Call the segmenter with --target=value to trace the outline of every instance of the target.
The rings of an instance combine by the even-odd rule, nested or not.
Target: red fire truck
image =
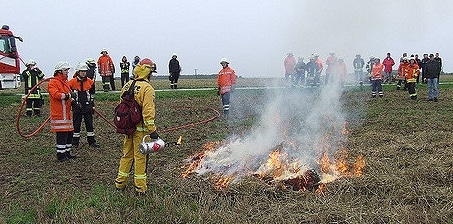
[[[18,52],[16,46],[16,39],[22,42],[24,40],[20,37],[14,36],[7,25],[3,25],[0,31],[0,89],[5,89],[18,88],[20,85],[20,64],[21,60]]]

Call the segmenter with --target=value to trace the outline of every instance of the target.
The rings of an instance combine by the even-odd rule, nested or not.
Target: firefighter
[[[315,59],[313,56],[309,58],[309,62],[306,64],[305,68],[307,72],[307,85],[313,86],[317,85],[315,86],[319,85],[319,80],[316,80],[316,78],[315,74],[318,69],[318,65],[319,66],[315,61]]]
[[[369,59],[369,61],[367,62],[365,67],[369,78],[370,78],[370,82],[371,80],[371,72],[373,67],[375,63],[375,58],[374,56],[370,56]]]
[[[404,74],[406,79],[408,91],[411,99],[414,100],[418,99],[417,98],[416,87],[415,89],[417,78],[420,73],[420,69],[414,57],[411,57],[408,65],[404,67]]]
[[[96,73],[96,63],[94,59],[92,58],[87,58],[86,60],[86,64],[88,67],[88,69],[86,73],[88,78],[92,80],[93,80],[93,84],[90,89],[89,93],[94,97],[95,91]]]
[[[77,67],[73,78],[69,80],[68,84],[72,91],[76,93],[77,97],[72,101],[72,109],[73,115],[74,131],[72,140],[72,144],[73,148],[78,148],[79,146],[82,119],[84,120],[87,133],[87,139],[89,146],[94,148],[98,148],[101,146],[96,142],[95,137],[93,123],[94,103],[94,99],[90,93],[91,86],[93,85],[94,81],[87,77],[88,66],[84,63],[80,63]]]
[[[335,72],[338,61],[338,59],[335,55],[335,53],[330,53],[328,58],[327,58],[325,63],[326,63],[327,66],[326,71],[325,84],[329,83],[331,75],[333,75]]]
[[[34,60],[30,59],[26,64],[27,69],[22,72],[21,77],[22,80],[25,84],[25,95],[29,93],[32,88],[44,78],[44,75],[40,69],[36,67],[36,63]],[[38,86],[29,96],[26,102],[26,115],[30,118],[33,114],[36,116],[41,117],[41,108],[43,105],[43,97],[42,99],[41,91]]]
[[[129,77],[130,73],[129,70],[130,66],[130,62],[127,61],[127,57],[125,56],[123,56],[121,62],[120,61],[121,75],[121,84],[123,88],[125,86],[123,85],[129,81]]]
[[[299,56],[297,64],[296,63],[295,68],[296,76],[294,81],[294,85],[299,85],[304,86],[305,84],[305,69],[306,63],[305,65],[304,58]]]
[[[150,83],[150,79],[154,70],[154,64],[149,58],[145,58],[138,63],[133,71],[135,83],[135,93],[134,97],[137,102],[142,108],[143,121],[138,124],[135,132],[131,135],[125,135],[123,142],[123,155],[120,159],[118,173],[115,183],[116,190],[124,190],[127,184],[129,175],[133,164],[134,166],[134,179],[135,191],[140,194],[146,193],[147,187],[147,181],[146,166],[148,157],[146,155],[139,152],[139,146],[144,136],[148,135],[153,139],[158,139],[159,137],[155,123],[155,103],[154,105],[155,93],[154,89]],[[121,95],[131,87],[133,81],[131,80],[122,88]]]
[[[295,71],[296,60],[293,54],[294,53],[288,53],[284,60],[285,78],[286,85],[290,85],[292,82],[293,81],[289,81],[294,79]]]
[[[353,66],[356,79],[358,81],[359,85],[363,85],[363,69],[365,65],[365,63],[363,59],[360,54],[357,54],[355,59],[353,61]]]
[[[378,58],[374,58],[374,62],[373,66],[371,70],[371,76],[370,78],[372,86],[372,98],[376,98],[376,91],[378,91],[379,97],[383,97],[382,81],[383,77],[382,73],[384,68],[384,65],[380,63],[380,59]]]
[[[76,156],[71,155],[73,130],[74,130],[71,109],[71,105],[72,99],[76,98],[76,93],[71,91],[67,80],[70,67],[68,62],[61,61],[56,64],[54,72],[54,79],[51,79],[48,84],[48,89],[50,101],[51,125],[51,132],[56,133],[56,145],[57,159],[61,162],[76,158]]]
[[[178,81],[180,76],[181,68],[178,60],[177,59],[177,54],[175,53],[172,54],[172,58],[169,62],[169,81],[171,82],[170,87],[172,89],[177,89]]]
[[[382,63],[384,66],[384,83],[389,83],[390,85],[393,81],[392,70],[393,70],[392,68],[395,64],[394,60],[391,56],[391,53],[387,53],[387,55],[385,59],[384,59]]]
[[[234,86],[236,83],[236,77],[235,72],[230,66],[229,68],[229,63],[228,59],[224,58],[222,58],[220,62],[222,69],[219,71],[217,80],[218,86],[218,95],[221,95],[222,102],[223,108],[223,114],[227,117],[229,114],[230,106],[230,92],[234,91]]]
[[[397,80],[398,78],[397,86],[397,90],[400,90],[402,85],[404,86],[403,89],[403,90],[407,90],[406,78],[404,74],[405,67],[409,64],[408,59],[409,58],[406,57],[402,58],[398,68],[398,73]]]
[[[110,84],[112,90],[115,91],[115,87],[114,78],[115,68],[113,62],[111,58],[108,54],[108,52],[105,48],[101,51],[101,55],[98,59],[97,63],[98,67],[98,71],[102,78],[103,88],[104,92],[108,92],[109,90],[109,86]]]

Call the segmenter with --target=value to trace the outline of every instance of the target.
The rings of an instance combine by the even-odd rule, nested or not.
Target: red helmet
[[[148,65],[150,68],[153,67],[154,63],[148,58],[145,58],[141,60],[139,64],[142,65]]]

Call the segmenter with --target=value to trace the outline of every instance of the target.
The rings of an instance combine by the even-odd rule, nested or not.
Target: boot
[[[99,148],[100,146],[96,141],[94,138],[94,136],[88,136],[87,139],[89,146],[90,147],[95,148]]]
[[[32,115],[32,111],[26,111],[26,115],[27,117],[31,117]]]
[[[69,159],[66,155],[65,153],[57,153],[57,157],[58,161],[63,162],[69,160]]]
[[[41,111],[39,110],[34,110],[34,112],[35,116],[40,117],[41,117]]]
[[[77,156],[73,155],[70,154],[70,151],[66,151],[65,154],[68,160],[69,159],[76,159]]]
[[[72,147],[74,148],[78,148],[79,146],[79,141],[80,137],[73,137],[72,142]]]
[[[177,89],[177,85],[175,83],[174,88],[175,89]]]

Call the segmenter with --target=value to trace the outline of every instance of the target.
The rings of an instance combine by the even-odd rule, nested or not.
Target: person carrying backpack
[[[154,89],[149,82],[153,72],[155,73],[154,64],[149,58],[144,58],[133,70],[134,80],[127,82],[121,91],[121,97],[134,83],[134,97],[136,102],[140,105],[142,112],[142,121],[136,125],[136,129],[131,135],[125,135],[123,143],[123,155],[120,160],[117,177],[115,181],[115,187],[119,190],[124,190],[127,184],[129,175],[133,164],[134,166],[134,181],[135,189],[138,194],[142,194],[146,192],[147,188],[147,176],[146,172],[147,156],[139,152],[139,146],[142,140],[145,135],[150,135],[151,139],[158,139],[159,137],[155,123],[155,103],[154,105],[155,93]]]

